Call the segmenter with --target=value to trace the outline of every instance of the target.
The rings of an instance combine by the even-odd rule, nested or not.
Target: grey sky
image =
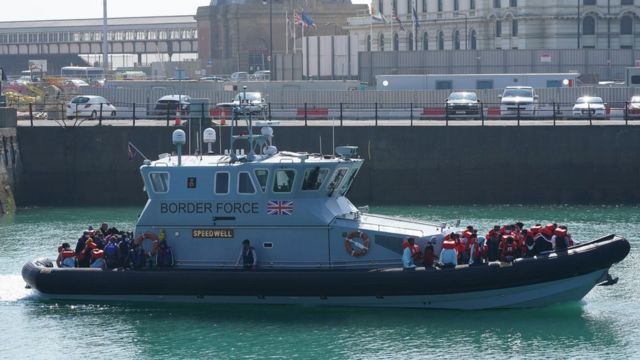
[[[2,5],[0,12],[0,21],[42,20],[55,19],[102,18],[103,0],[0,0]],[[176,1],[162,0],[108,0],[108,13],[109,17],[180,15],[195,15],[197,7],[209,4],[211,0],[180,0]],[[368,3],[368,0],[356,0],[357,3]]]

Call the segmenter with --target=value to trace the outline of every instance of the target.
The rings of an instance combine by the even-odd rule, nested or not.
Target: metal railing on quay
[[[57,103],[41,104],[7,104],[18,109],[19,126],[53,125],[68,126],[171,126],[182,125],[190,121],[198,120],[205,124],[223,125],[236,124],[248,114],[254,120],[278,120],[283,125],[310,126],[339,126],[366,125],[370,126],[465,125],[483,126],[488,125],[519,125],[539,124],[550,125],[593,124],[629,125],[629,121],[640,120],[640,107],[628,102],[605,104],[545,103],[544,104],[488,103],[467,104],[423,103],[363,103],[342,102],[338,103],[262,103],[258,109],[252,108],[250,112],[241,112],[238,108],[220,107],[211,104],[199,103],[177,107],[145,103],[111,103],[89,104]]]

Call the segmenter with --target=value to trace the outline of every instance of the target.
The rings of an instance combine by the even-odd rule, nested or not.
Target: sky
[[[0,0],[0,21],[46,20],[57,19],[102,18],[103,0],[17,0]],[[175,1],[163,0],[108,0],[108,17],[127,17],[175,15],[195,15],[198,6],[207,6],[211,0],[179,0]],[[357,3],[368,3],[368,0],[356,0]]]

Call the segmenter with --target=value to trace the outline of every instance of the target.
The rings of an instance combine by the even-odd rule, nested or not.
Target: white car
[[[533,88],[529,86],[509,86],[504,89],[502,96],[501,94],[500,112],[501,116],[509,118],[522,117],[533,117],[537,116],[538,108],[538,96]]]
[[[66,107],[66,115],[68,119],[83,117],[93,119],[108,117],[115,118],[117,113],[117,108],[111,104],[108,100],[101,96],[87,95],[73,97]]]
[[[573,108],[572,113],[574,118],[592,118],[605,119],[606,115],[606,105],[602,98],[598,97],[588,96],[583,96],[578,98]]]
[[[229,107],[233,108],[235,113],[255,114],[259,114],[263,112],[267,109],[267,104],[262,96],[261,92],[239,92],[230,103],[220,103],[216,105],[219,107]]]

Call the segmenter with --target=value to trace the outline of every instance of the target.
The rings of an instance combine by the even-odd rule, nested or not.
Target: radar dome
[[[186,135],[184,131],[180,129],[178,129],[173,132],[172,137],[172,141],[174,145],[184,145],[186,142]]]
[[[216,132],[215,130],[211,128],[208,128],[204,130],[203,135],[203,141],[206,143],[215,143],[216,141]]]

